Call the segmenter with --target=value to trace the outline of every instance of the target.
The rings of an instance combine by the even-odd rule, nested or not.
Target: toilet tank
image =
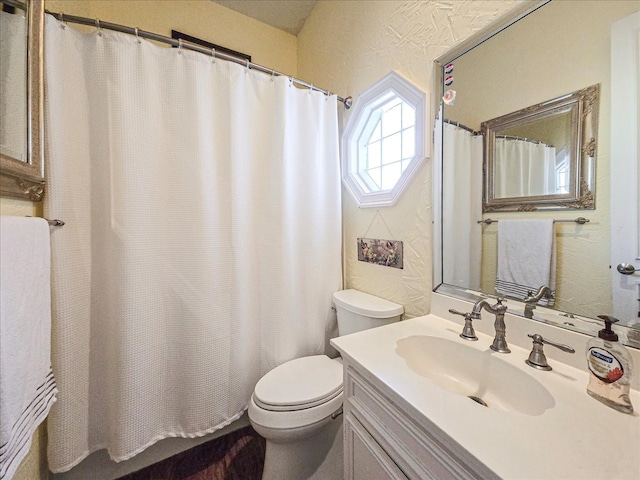
[[[339,291],[334,293],[333,297],[337,315],[339,336],[345,335],[395,322],[400,320],[403,310],[403,306],[389,301],[382,298],[352,289]]]

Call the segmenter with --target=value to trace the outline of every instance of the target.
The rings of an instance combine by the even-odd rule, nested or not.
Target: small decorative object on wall
[[[452,89],[448,89],[444,94],[442,98],[443,102],[448,105],[453,106],[456,96],[456,91]]]
[[[358,260],[369,263],[403,269],[403,241],[376,239],[358,238]]]

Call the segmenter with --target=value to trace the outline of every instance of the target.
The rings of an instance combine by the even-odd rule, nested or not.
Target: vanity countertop
[[[460,325],[435,315],[432,314],[333,339],[331,343],[347,361],[352,362],[398,406],[427,428],[430,421],[442,430],[453,440],[502,478],[536,480],[554,479],[607,480],[617,479],[640,480],[640,392],[632,389],[631,397],[636,413],[629,415],[613,410],[586,394],[587,372],[551,359],[553,371],[540,371],[525,365],[530,350],[511,344],[511,354],[492,353],[539,381],[553,396],[555,406],[535,416],[486,408],[463,396],[442,389],[407,366],[407,361],[396,353],[397,341],[415,335],[435,336],[462,343],[466,346],[488,351],[493,338],[478,331],[477,342],[467,342],[459,338]],[[576,355],[584,356],[584,348],[576,348]]]

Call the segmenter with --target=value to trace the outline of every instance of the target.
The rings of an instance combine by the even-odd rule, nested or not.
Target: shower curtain
[[[477,221],[482,219],[482,182],[483,138],[455,125],[443,123],[443,192],[456,192],[443,198],[443,283],[454,285],[479,291],[481,278],[482,230]]]
[[[495,138],[495,169],[494,173],[495,193],[496,198],[531,196],[555,194],[557,190],[556,181],[556,149],[547,145],[522,139],[506,138]]]
[[[294,88],[286,77],[273,78],[242,66],[184,50],[161,47],[128,35],[103,30],[85,34],[46,16],[46,130],[48,166],[46,216],[67,221],[52,234],[53,358],[60,396],[49,418],[48,460],[52,472],[67,471],[93,451],[106,448],[113,461],[127,460],[165,436],[198,437],[228,424],[242,415],[257,380],[276,365],[299,356],[322,353],[336,320],[330,310],[332,293],[341,287],[341,224],[336,97]]]

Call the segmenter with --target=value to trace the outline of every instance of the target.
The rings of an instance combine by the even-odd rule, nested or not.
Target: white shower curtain
[[[555,194],[557,190],[556,183],[556,148],[543,144],[521,139],[503,138],[496,137],[494,158],[495,163],[494,178],[495,198],[534,196]]]
[[[481,278],[482,230],[477,221],[482,219],[482,156],[482,135],[475,135],[464,129],[448,123],[443,123],[443,192],[453,192],[443,199],[443,283],[468,288],[479,291]]]
[[[94,450],[106,448],[114,461],[126,460],[162,438],[174,436],[195,437],[218,429],[242,415],[257,380],[272,367],[295,357],[322,352],[335,317],[330,312],[332,293],[341,287],[341,226],[336,97],[294,88],[285,77],[276,78],[197,53],[160,47],[132,36],[106,31],[83,34],[46,16],[46,111],[48,166],[46,215],[67,222],[52,234],[53,336],[54,369],[61,394],[49,420],[48,462],[53,472],[67,471]]]

